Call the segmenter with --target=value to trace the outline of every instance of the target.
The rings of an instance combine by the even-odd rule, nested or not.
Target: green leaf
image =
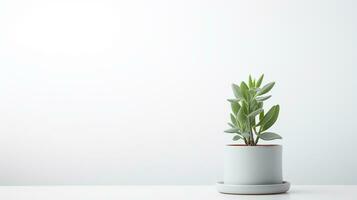
[[[245,102],[242,102],[242,106],[239,111],[237,115],[237,119],[239,122],[240,125],[241,123],[241,128],[242,128],[247,125],[245,125],[247,121],[247,116],[248,110],[247,106],[249,105]]]
[[[228,100],[231,104],[232,103],[234,102],[239,103],[241,99],[227,99],[227,102]]]
[[[249,114],[248,108],[249,106],[247,102],[245,101],[243,101],[242,104],[241,109],[243,109],[243,112],[245,115]]]
[[[263,112],[262,111],[259,115],[259,121],[263,121],[262,120],[264,117],[264,109]]]
[[[262,131],[268,130],[276,121],[278,117],[280,109],[279,105],[276,105],[272,116],[266,123],[262,125],[261,130]]]
[[[245,82],[241,82],[240,89],[242,97],[247,101],[249,101],[249,89],[246,83]]]
[[[283,138],[279,135],[275,133],[271,132],[265,132],[261,134],[260,133],[259,138],[261,138],[263,140],[272,140],[277,139],[281,139]]]
[[[239,86],[235,84],[232,84],[233,94],[234,92],[235,97],[239,99],[243,98],[243,96],[241,90]]]
[[[226,123],[232,128],[236,128],[236,126],[235,125],[231,123]]]
[[[240,129],[238,128],[230,128],[232,129],[228,129],[223,132],[227,133],[240,133]]]
[[[276,106],[273,106],[264,116],[262,120],[260,120],[260,122],[255,126],[264,126],[264,124],[265,124],[273,117],[275,110]]]
[[[249,75],[249,81],[248,79],[249,88],[253,88],[254,86],[254,85],[251,75]]]
[[[258,108],[258,103],[254,98],[251,102],[250,100],[250,104],[249,107],[250,109],[248,113],[249,114],[253,111],[257,110]]]
[[[245,132],[241,133],[241,134],[244,138],[249,139],[251,135],[249,133]]]
[[[257,88],[261,86],[264,76],[264,74],[262,74],[258,80],[256,84],[256,86]]]
[[[257,91],[256,89],[249,89],[248,95],[249,93],[250,97],[254,97]]]
[[[237,126],[237,121],[234,115],[232,114],[230,114],[230,116],[232,124],[235,124],[233,125]]]
[[[257,101],[264,101],[270,98],[271,96],[270,94],[269,96],[265,96],[259,97],[256,98]]]
[[[263,107],[263,103],[261,102],[259,102],[254,99],[253,99],[250,104],[251,112]]]
[[[265,94],[270,91],[273,87],[275,83],[276,82],[272,82],[267,84],[265,86],[257,92],[257,96],[259,96]]]
[[[244,108],[242,107],[239,111],[237,115],[237,119],[239,126],[240,127],[242,131],[247,129],[248,127],[247,115],[244,112]]]
[[[237,135],[235,135],[232,139],[233,141],[237,141],[237,140],[241,139],[241,136]]]
[[[241,107],[239,103],[235,102],[231,102],[231,107],[234,115],[238,115],[237,114],[240,108]]]
[[[245,123],[246,121],[246,116],[243,110],[245,109],[241,108],[238,113],[237,116],[238,121],[241,123]]]
[[[262,110],[264,109],[260,108],[259,109],[252,112],[247,116],[250,117],[254,117],[264,111]]]

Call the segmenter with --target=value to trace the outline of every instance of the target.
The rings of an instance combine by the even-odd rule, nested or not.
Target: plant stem
[[[248,143],[246,139],[247,138],[243,138],[246,145],[248,145]]]
[[[256,139],[254,143],[256,146],[259,140],[259,135],[258,135],[255,127],[254,126],[253,130],[255,134],[256,135],[257,135]]]
[[[255,144],[256,146],[259,140],[259,136],[258,135],[255,141]]]
[[[249,145],[254,146],[254,136],[252,130],[252,128],[250,124],[250,120],[248,116],[247,122],[248,120],[248,127],[250,135],[249,141]],[[249,106],[248,109],[249,111]]]

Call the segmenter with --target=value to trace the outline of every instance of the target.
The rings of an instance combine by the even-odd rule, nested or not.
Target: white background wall
[[[168,1],[164,0],[136,0],[132,1],[78,0],[59,1],[49,0],[0,0],[0,185],[46,184],[212,184],[221,178],[223,145],[230,142],[230,136],[222,133],[229,118],[230,107],[225,99],[232,97],[230,84],[247,78],[249,73],[256,76],[264,72],[268,80],[277,82],[271,102],[281,104],[281,115],[273,130],[285,137],[280,143],[284,145],[284,178],[295,184],[357,184],[356,111],[356,96],[357,3],[352,0],[187,0]]]

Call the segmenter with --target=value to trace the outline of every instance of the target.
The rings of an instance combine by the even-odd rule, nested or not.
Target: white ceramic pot
[[[224,164],[224,179],[223,177],[224,184],[241,185],[255,185],[276,184],[280,184],[283,182],[282,173],[282,145],[260,145],[256,146],[236,145],[228,145],[225,147]]]

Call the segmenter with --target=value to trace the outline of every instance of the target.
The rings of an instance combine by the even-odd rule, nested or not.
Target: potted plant
[[[283,182],[282,173],[282,146],[273,144],[265,145],[258,144],[260,140],[264,140],[268,141],[282,138],[279,134],[269,131],[278,118],[280,109],[280,105],[275,105],[266,111],[263,103],[272,97],[268,94],[274,86],[276,82],[271,82],[262,86],[264,75],[261,75],[257,80],[249,76],[248,84],[243,81],[240,85],[232,84],[232,87],[235,98],[227,100],[231,103],[232,112],[230,115],[229,129],[224,132],[231,134],[233,141],[243,142],[243,144],[230,144],[225,146],[224,165],[224,171],[223,182],[217,184],[220,192],[226,193],[249,194],[260,194],[286,192],[289,188],[289,183]]]

